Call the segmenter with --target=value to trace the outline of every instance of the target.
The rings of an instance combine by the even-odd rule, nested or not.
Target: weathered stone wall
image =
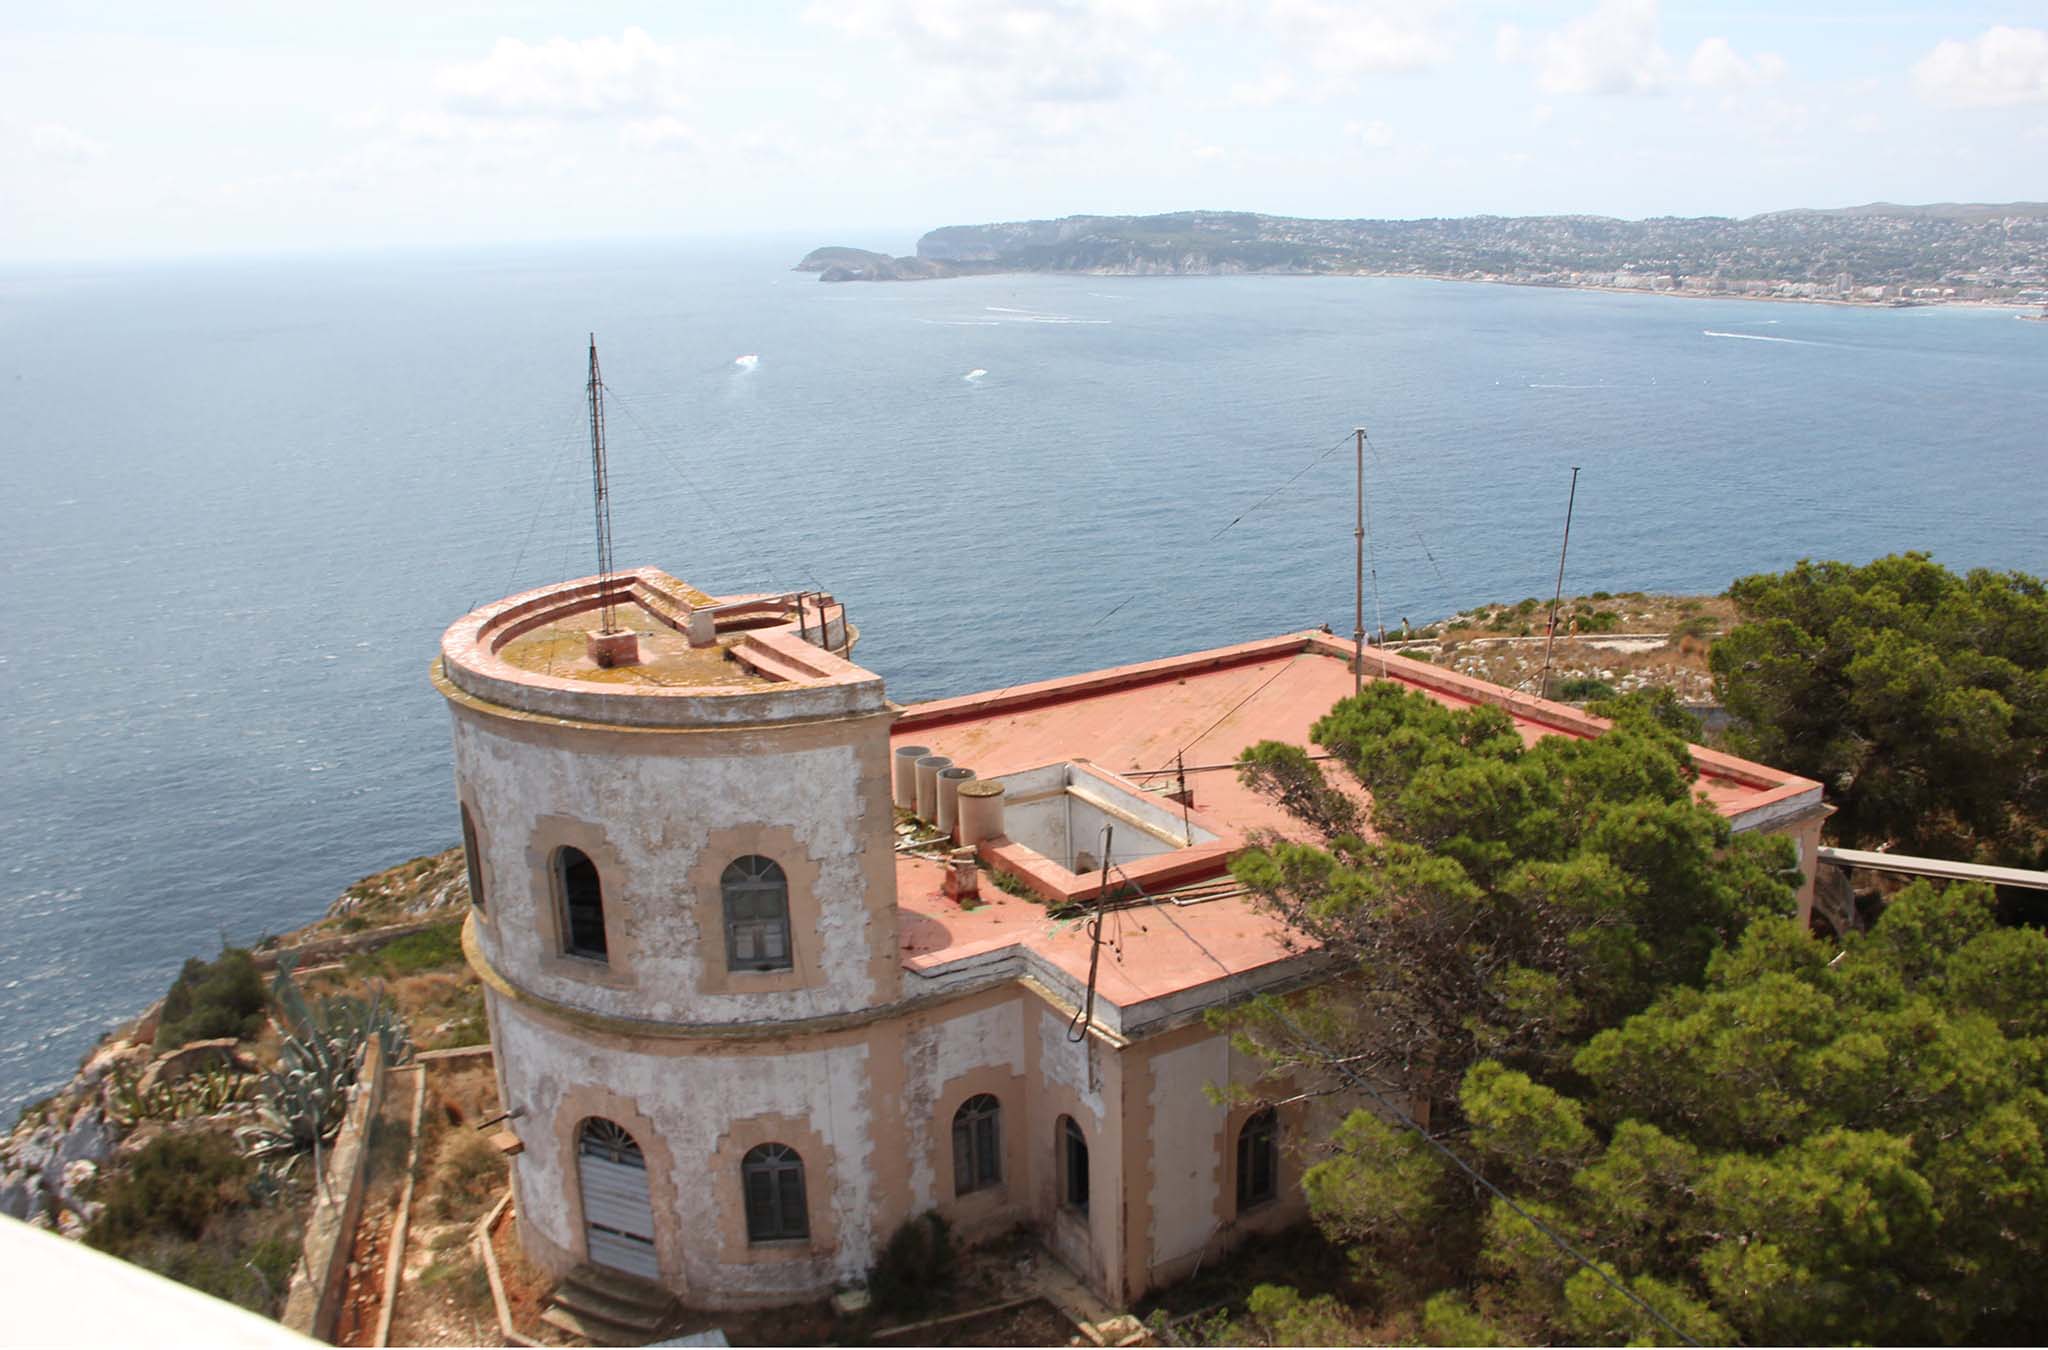
[[[454,741],[457,789],[476,826],[486,895],[477,940],[493,964],[519,987],[589,1011],[637,1019],[679,1022],[737,1022],[828,1015],[892,1000],[899,984],[885,714],[752,730],[630,731],[544,725],[456,707]],[[795,970],[785,973],[727,972],[718,880],[726,864],[750,852],[774,858],[789,878]],[[561,846],[577,847],[594,859],[602,879],[609,960],[601,963],[565,955],[551,859]]]
[[[281,1320],[283,1326],[322,1341],[331,1341],[344,1294],[348,1264],[363,1203],[370,1130],[380,1106],[387,1073],[380,1047],[371,1042],[343,1125],[324,1158],[325,1174],[308,1217],[301,1262],[296,1266]]]

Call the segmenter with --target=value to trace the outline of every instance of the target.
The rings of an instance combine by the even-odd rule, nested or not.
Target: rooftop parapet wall
[[[446,691],[498,709],[547,718],[626,727],[673,728],[770,724],[880,713],[887,710],[881,679],[800,635],[818,631],[846,648],[854,638],[839,609],[799,598],[757,597],[721,602],[655,568],[620,571],[606,586],[595,576],[539,588],[479,608],[450,626],[442,636],[440,670]],[[600,669],[580,656],[563,657],[545,643],[551,634],[578,636],[607,600],[657,640],[644,646],[641,664]],[[742,631],[721,633],[722,624]]]
[[[1025,721],[1061,721],[1062,711],[1151,687],[1195,682],[1192,677],[1306,656],[1327,660],[1348,672],[1356,650],[1351,642],[1314,629],[1186,655],[909,706],[898,719],[891,734],[929,742],[987,775],[1007,768],[955,749],[949,737],[969,728],[987,728],[986,740],[1001,742],[1015,737],[1003,728]],[[1570,706],[1518,692],[1369,645],[1363,652],[1367,679],[1386,678],[1454,704],[1496,706],[1509,714],[1530,740],[1549,733],[1593,738],[1611,729],[1611,722]],[[1701,773],[1700,788],[1737,829],[1763,828],[1821,810],[1820,783],[1704,747],[1692,746],[1692,756]],[[1061,754],[1091,758],[1117,773],[1149,773],[1173,768],[1170,745],[1161,762],[1129,765],[1113,761],[1095,744],[1079,741],[1059,746]],[[1301,730],[1293,738],[1306,743],[1307,729],[1327,708],[1327,703],[1299,710]]]

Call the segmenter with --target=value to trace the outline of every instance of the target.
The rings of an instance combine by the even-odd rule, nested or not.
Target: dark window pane
[[[574,954],[604,959],[607,955],[601,883],[598,871],[591,859],[578,849],[565,847],[557,853],[559,885],[567,922],[567,949]]]

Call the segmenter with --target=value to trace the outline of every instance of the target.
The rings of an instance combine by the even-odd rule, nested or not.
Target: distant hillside
[[[1120,275],[1305,274],[1417,274],[1538,284],[1883,301],[2048,298],[2048,203],[1896,205],[1875,203],[1857,207],[1776,212],[1744,219],[1668,217],[1631,221],[1595,216],[1318,220],[1221,211],[1195,211],[1146,216],[1082,216],[939,228],[921,238],[915,259],[846,249],[820,249],[798,265],[832,281],[916,279],[990,271],[1054,271]]]

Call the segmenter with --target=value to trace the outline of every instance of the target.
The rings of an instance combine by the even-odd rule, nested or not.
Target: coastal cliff
[[[1712,217],[1628,220],[1591,216],[1320,220],[1223,211],[1195,211],[1146,216],[1077,215],[1064,218],[942,227],[923,235],[912,258],[840,247],[816,249],[797,266],[828,281],[918,280],[999,272],[1035,271],[1128,276],[1266,274],[1295,275],[1413,275],[1536,285],[1899,304],[1968,300],[2029,304],[2048,301],[2048,204],[1902,206],[1882,203],[1861,207],[1775,212],[1743,219]]]
[[[796,265],[794,270],[820,273],[820,280],[827,282],[923,280],[1010,269],[1002,267],[922,257],[891,257],[887,254],[843,246],[828,246],[815,249]]]

